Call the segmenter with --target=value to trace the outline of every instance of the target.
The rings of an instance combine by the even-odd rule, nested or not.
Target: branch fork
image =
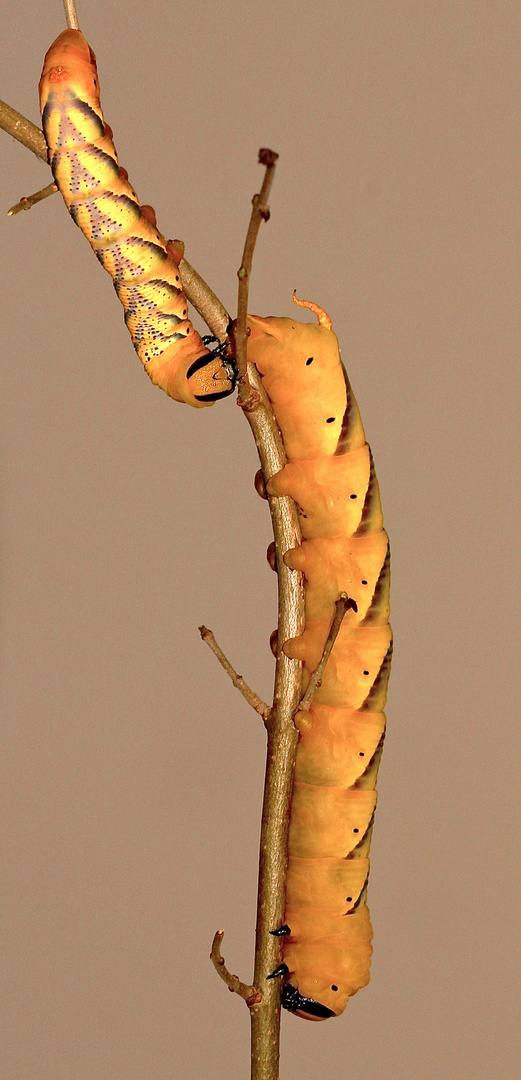
[[[254,986],[246,984],[239,979],[238,976],[231,974],[226,967],[224,959],[221,955],[220,949],[224,934],[224,930],[219,930],[215,933],[213,941],[210,958],[219,976],[225,983],[228,987],[229,991],[237,994],[244,999],[249,1009],[251,1009],[262,1001],[262,993]]]

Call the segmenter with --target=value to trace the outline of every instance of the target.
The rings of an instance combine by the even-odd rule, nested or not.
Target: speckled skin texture
[[[53,175],[73,219],[87,238],[100,262],[112,277],[117,294],[125,310],[125,320],[137,352],[151,380],[175,400],[199,407],[207,406],[232,392],[235,379],[230,366],[207,349],[188,317],[187,300],[182,288],[178,265],[182,255],[182,245],[166,241],[156,228],[155,214],[151,207],[141,205],[124,169],[119,166],[110,128],[105,123],[101,109],[95,55],[79,30],[67,29],[59,36],[47,52],[39,86],[42,119]]]
[[[320,659],[341,591],[356,602],[347,612],[310,710],[296,714],[299,733],[290,826],[285,921],[291,932],[284,937],[283,960],[289,970],[284,974],[283,1004],[298,1015],[314,1021],[342,1013],[349,998],[369,981],[372,930],[366,901],[369,866],[368,856],[376,802],[375,785],[385,729],[384,709],[392,648],[389,614],[389,543],[383,526],[378,485],[357,406],[341,361],[336,336],[326,325],[304,324],[285,318],[250,318],[249,358],[260,371],[284,439],[288,463],[266,486],[272,496],[290,495],[299,507],[303,545],[285,554],[286,565],[305,574],[306,620],[304,634],[283,644],[284,653],[303,662],[303,690]]]

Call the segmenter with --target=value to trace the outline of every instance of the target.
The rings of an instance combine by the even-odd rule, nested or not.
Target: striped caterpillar
[[[284,925],[271,932],[283,939],[283,962],[270,977],[283,976],[282,1005],[305,1019],[318,1020],[342,1014],[349,998],[369,981],[372,930],[366,901],[370,844],[376,800],[375,785],[384,737],[386,696],[393,639],[388,622],[390,566],[388,535],[383,531],[379,491],[370,451],[328,315],[315,305],[294,298],[295,302],[316,312],[320,325],[299,323],[289,318],[249,318],[248,356],[260,372],[283,437],[289,463],[266,484],[269,495],[293,497],[299,509],[303,539],[301,546],[284,554],[286,566],[305,573],[305,633],[282,644],[286,656],[303,661],[303,690],[321,657],[340,593],[346,593],[351,601],[310,710],[297,713],[295,720],[299,733],[291,811]]]
[[[167,242],[157,229],[155,214],[151,207],[140,204],[124,170],[119,166],[110,128],[105,123],[101,109],[95,55],[79,30],[67,29],[59,35],[46,54],[39,88],[43,127],[53,176],[73,219],[87,238],[100,262],[113,278],[115,290],[124,308],[126,322],[136,351],[152,381],[174,399],[201,408],[233,392],[235,375],[231,361],[208,349],[187,316],[187,301],[181,285],[179,269],[184,247],[177,242]]]

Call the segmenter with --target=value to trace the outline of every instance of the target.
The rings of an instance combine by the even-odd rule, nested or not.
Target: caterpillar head
[[[259,370],[267,393],[273,404],[288,456],[291,460],[320,457],[334,454],[341,435],[347,402],[346,382],[340,359],[338,341],[332,330],[329,317],[319,308],[306,302],[304,306],[309,307],[318,314],[319,323],[303,323],[287,318],[249,316],[248,358]]]
[[[329,939],[318,939],[319,926],[314,924],[308,913],[302,923],[302,932],[296,923],[297,909],[288,911],[292,936],[286,939],[288,943],[284,947],[284,960],[288,969],[282,990],[282,1003],[283,1007],[303,1018],[316,1021],[342,1014],[350,997],[368,983],[371,949],[370,940],[367,936],[371,931],[367,909],[364,904],[362,918],[352,923],[346,922],[346,917],[326,915],[325,919],[330,925]],[[356,913],[350,918],[357,919]]]
[[[140,354],[150,379],[175,400],[200,408],[211,406],[216,401],[230,395],[235,387],[236,373],[232,364],[217,351],[213,352],[206,348],[198,333],[191,326],[191,334],[187,334],[187,325],[186,321],[177,328],[184,333],[179,334],[180,340],[175,342],[172,347],[164,350],[158,357],[153,357],[148,363],[146,357]]]
[[[330,317],[318,306],[306,301],[297,301],[294,291],[293,299],[298,305],[311,309],[318,316],[318,323],[301,323],[291,318],[249,316],[249,358],[258,368],[262,376],[270,381],[278,376],[280,380],[292,377],[303,381],[304,386],[312,380],[318,381],[317,370],[323,372],[329,368],[335,368],[339,362],[338,340],[332,331]]]

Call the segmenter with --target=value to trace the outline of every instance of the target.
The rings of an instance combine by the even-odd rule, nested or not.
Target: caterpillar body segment
[[[202,408],[233,392],[235,376],[231,363],[208,349],[188,318],[188,307],[178,270],[183,248],[167,241],[158,230],[152,208],[141,205],[124,169],[119,165],[111,130],[105,122],[101,108],[95,55],[79,30],[66,29],[56,40],[46,54],[39,89],[43,128],[48,147],[49,161],[57,185],[73,219],[89,241],[98,259],[110,275],[125,312],[125,320],[136,350],[151,380],[175,400]]]
[[[249,345],[263,379],[264,386],[274,408],[289,461],[312,460],[353,450],[364,445],[365,438],[358,408],[345,371],[340,361],[337,337],[333,332],[322,325],[306,324],[287,318],[248,316],[250,330]]]
[[[389,614],[390,557],[372,456],[328,316],[318,306],[300,302],[318,315],[319,326],[284,318],[249,317],[248,358],[259,370],[282,433],[288,460],[284,468],[267,482],[269,495],[293,497],[299,511],[303,540],[301,546],[284,554],[286,565],[305,574],[306,621],[303,634],[282,644],[286,655],[303,661],[303,690],[321,658],[340,592],[352,599],[310,709],[295,716],[299,733],[291,811],[283,945],[283,1007],[310,1021],[341,1015],[349,998],[369,981],[372,931],[367,904],[368,858],[376,804],[375,786],[385,733],[385,704],[392,648]]]

